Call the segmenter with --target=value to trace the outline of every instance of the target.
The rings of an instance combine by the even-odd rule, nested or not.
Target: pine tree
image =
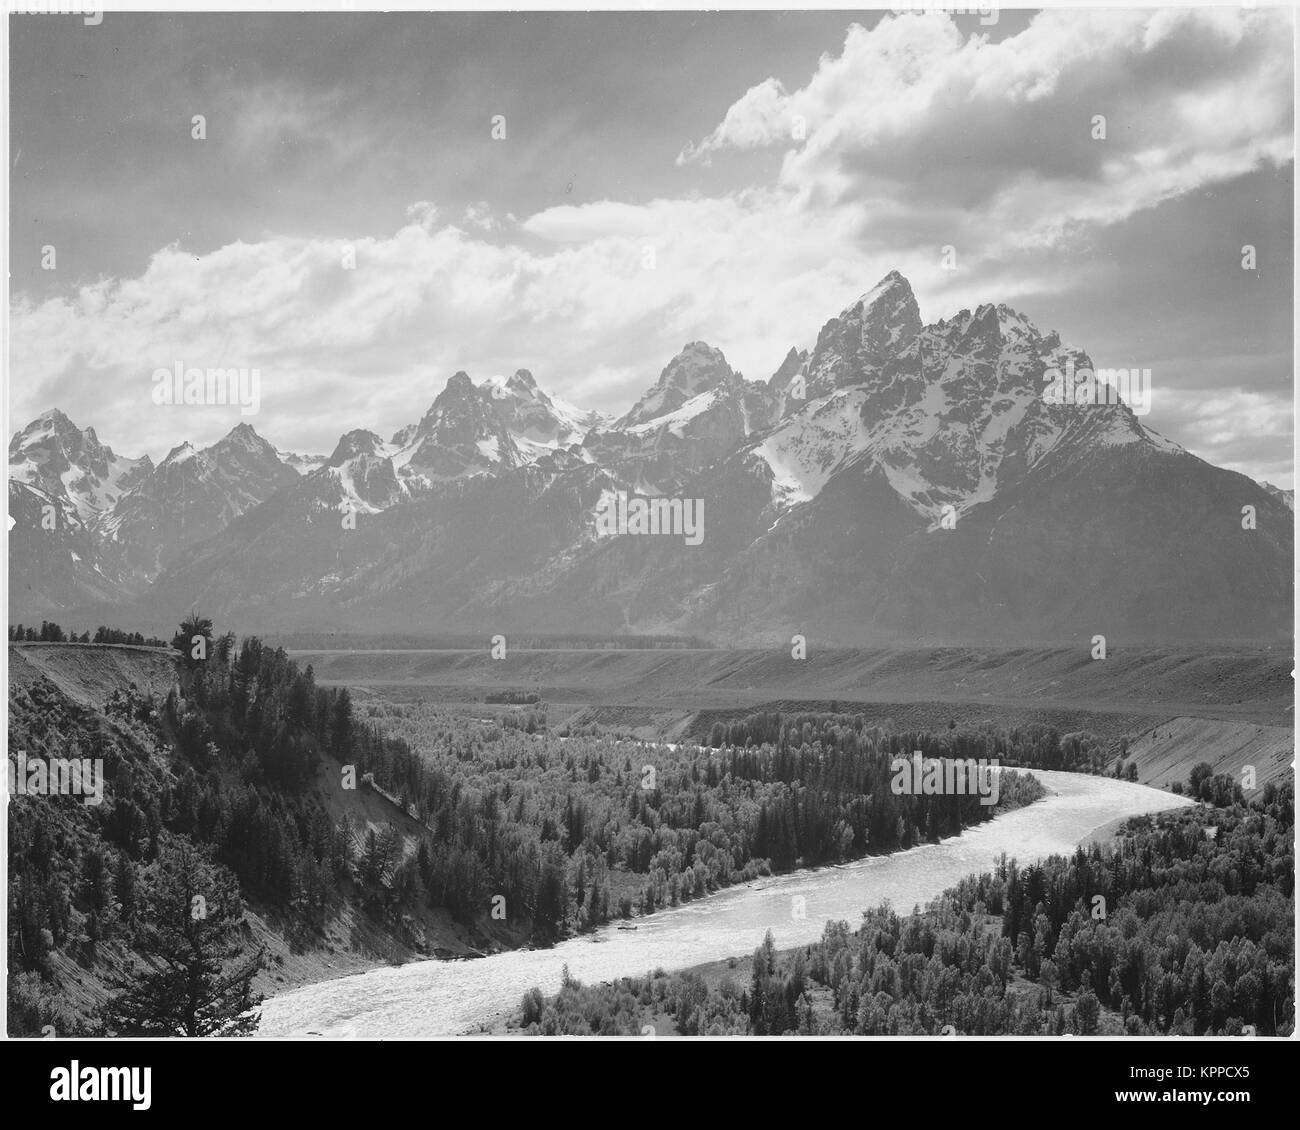
[[[197,637],[201,637],[203,642],[199,655],[205,657],[211,653],[213,624],[211,618],[203,617],[192,611],[182,622],[171,642],[172,647],[180,651],[182,663],[188,667],[196,666],[205,660],[195,655],[197,644]]]
[[[252,1034],[260,1019],[260,996],[252,991],[251,980],[264,963],[264,950],[251,951],[241,936],[245,909],[232,873],[209,862],[195,846],[183,839],[164,847],[157,861],[146,869],[138,886],[140,926],[132,944],[151,964],[116,985],[122,991],[109,1002],[103,1014],[108,1028],[113,1034],[135,1036],[228,1036]]]
[[[127,855],[122,854],[117,857],[117,866],[115,876],[115,892],[119,905],[122,919],[129,922],[133,919],[137,908],[137,888],[135,866]]]
[[[383,866],[380,841],[373,828],[366,831],[361,866],[361,875],[364,882],[370,884],[377,882],[382,872]]]

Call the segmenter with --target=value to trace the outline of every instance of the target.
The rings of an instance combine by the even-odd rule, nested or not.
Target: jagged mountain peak
[[[448,378],[441,392],[437,395],[417,427],[418,434],[426,434],[444,421],[453,420],[482,409],[489,393],[475,385],[465,370],[458,370]]]
[[[100,443],[93,427],[81,429],[60,409],[52,408],[41,414],[12,436],[10,443],[11,456],[26,448],[38,445],[60,449],[64,455],[73,458],[84,455],[92,459],[103,457],[113,459],[112,449]]]
[[[721,349],[714,347],[703,341],[693,341],[686,344],[661,372],[657,385],[663,387],[678,388],[693,394],[735,378],[737,374],[730,368]]]
[[[823,326],[815,346],[805,365],[806,382],[810,398],[826,395],[836,389],[872,379],[886,362],[908,344],[922,328],[919,309],[910,284],[898,271],[892,270],[871,289]]]
[[[341,436],[335,449],[324,464],[329,467],[338,467],[359,455],[379,456],[385,453],[385,446],[382,438],[372,431],[362,428],[358,428],[348,432]]]
[[[119,456],[107,445],[100,442],[93,427],[81,429],[60,409],[52,407],[12,436],[9,448],[9,477],[39,490],[70,508],[82,523],[95,521],[112,507],[122,495],[154,469],[148,456],[132,459]]]
[[[495,401],[513,401],[517,404],[528,405],[538,405],[545,409],[550,409],[553,400],[538,384],[530,370],[522,368],[515,371],[509,378],[497,377],[488,378],[480,388]]]
[[[598,414],[583,411],[551,396],[540,387],[530,370],[521,367],[508,379],[493,378],[487,382],[494,412],[519,449],[519,456],[523,461],[530,462],[557,448],[581,442],[587,433],[599,420]]]
[[[420,421],[397,430],[392,437],[393,459],[401,480],[411,489],[419,491],[439,482],[506,470],[533,463],[563,447],[581,443],[587,432],[602,420],[598,413],[582,411],[545,393],[530,370],[520,367],[509,377],[493,376],[476,385],[464,370],[455,372]]]
[[[158,469],[173,467],[193,460],[200,452],[190,440],[185,440],[171,449],[161,462]]]
[[[808,352],[792,346],[780,365],[767,382],[768,388],[774,391],[783,391],[801,370],[808,356]]]
[[[220,591],[216,604],[246,611],[249,591],[262,593],[273,616],[370,614],[443,623],[505,609],[522,622],[571,625],[593,613],[613,629],[672,624],[746,633],[758,615],[818,620],[827,636],[899,625],[944,634],[955,622],[1021,636],[1144,616],[1144,631],[1176,631],[1213,608],[1215,633],[1240,622],[1238,604],[1172,564],[1203,548],[1208,520],[1229,531],[1215,541],[1228,576],[1245,569],[1262,597],[1246,612],[1266,627],[1290,575],[1289,493],[1244,484],[1261,517],[1259,532],[1236,539],[1242,476],[1208,466],[1148,428],[1124,403],[1058,403],[1044,394],[1049,370],[1093,367],[1090,359],[1006,303],[982,302],[924,327],[908,280],[893,270],[823,327],[813,350],[790,349],[766,383],[746,382],[710,343],[691,340],[671,359],[633,410],[613,425],[547,395],[525,367],[475,383],[464,370],[453,373],[419,422],[400,429],[388,444],[366,428],[344,434],[325,466],[300,479],[279,459],[259,461],[264,441],[246,424],[201,453],[184,444],[102,521],[84,526],[84,545],[27,538],[32,552],[18,591],[38,591],[54,553],[75,564],[81,592],[122,579],[187,609],[196,589]],[[665,540],[630,553],[590,537],[593,507],[615,489],[708,501],[709,549],[678,558]],[[62,492],[52,459],[101,445],[53,410],[28,427],[18,467]],[[1063,609],[1051,577],[1092,575],[1120,560],[1140,566]],[[376,539],[349,539],[338,554],[336,509],[378,514]],[[9,490],[28,515],[44,500],[18,480]],[[1146,598],[1154,580],[1164,588],[1158,610]],[[63,477],[79,490],[83,465]],[[313,553],[315,530],[332,552]],[[259,521],[234,520],[259,506]]]
[[[870,289],[862,294],[857,301],[841,312],[842,317],[856,310],[878,309],[885,310],[893,306],[904,306],[910,301],[914,305],[915,299],[910,282],[896,269],[892,269]]]
[[[80,432],[80,430],[61,409],[55,407],[47,410],[29,422],[26,426],[15,433],[10,442],[11,450],[21,437],[30,437],[37,433],[49,433]]]
[[[545,393],[541,392],[531,371],[525,368],[520,368],[512,375],[506,383],[508,387],[538,394],[545,398]]]
[[[121,457],[99,441],[94,428],[79,429],[62,411],[52,408],[17,434],[10,448],[10,482],[27,486],[56,503],[69,536],[80,540],[73,559],[72,586],[86,593],[122,586],[124,592],[153,577],[185,546],[223,529],[238,515],[259,504],[295,475],[249,424],[242,423],[207,449],[186,441],[174,445],[157,467],[147,455],[134,460]],[[59,562],[47,563],[57,572]]]
[[[214,469],[227,472],[235,466],[246,465],[277,464],[282,462],[276,449],[253,429],[247,422],[241,422],[222,437],[205,448],[199,449],[188,441],[172,451],[164,462],[173,464],[192,459],[197,455],[196,468],[206,474]]]
[[[404,450],[396,457],[399,470],[405,480],[422,485],[488,472],[498,467],[513,467],[519,462],[515,445],[494,406],[493,388],[502,389],[501,384],[476,386],[465,371],[457,370],[417,425],[399,430],[393,441]]]
[[[833,476],[853,466],[857,475],[870,468],[882,473],[901,500],[929,522],[937,522],[949,505],[959,515],[992,498],[1010,477],[1022,475],[1053,453],[1082,453],[1138,443],[1171,453],[1182,450],[1143,425],[1123,402],[1057,403],[1045,395],[1051,373],[1093,368],[1086,353],[1063,346],[1055,330],[1043,335],[1029,317],[1004,303],[983,303],[921,328],[912,318],[904,296],[905,281],[893,271],[880,285],[824,328],[817,348],[802,368],[810,400],[792,404],[778,426],[750,447],[753,465],[766,466],[777,511],[813,499]],[[874,349],[871,332],[892,324],[894,344]]]
[[[809,355],[808,351],[791,347],[781,364],[766,383],[766,390],[771,403],[769,416],[774,421],[780,420],[807,402],[806,381],[796,380],[804,373]]]
[[[676,412],[690,401],[716,390],[735,391],[743,386],[743,378],[729,366],[722,351],[702,341],[688,342],[665,366],[656,381],[637,402],[615,425],[615,429],[626,429],[640,426]]]
[[[212,449],[224,446],[233,446],[237,444],[242,446],[260,448],[268,443],[248,422],[241,422],[234,427],[222,438],[212,445]]]
[[[280,465],[283,461],[273,445],[266,440],[247,422],[241,422],[214,443],[202,448],[187,439],[172,448],[158,465],[157,470],[172,469],[185,465],[189,467],[188,473],[195,475],[229,474],[239,467]]]

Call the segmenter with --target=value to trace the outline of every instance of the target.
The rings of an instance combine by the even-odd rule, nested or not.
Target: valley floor
[[[353,687],[358,700],[414,702],[489,719],[515,709],[484,701],[493,690],[534,692],[546,705],[550,731],[591,726],[648,741],[703,742],[714,723],[735,721],[759,710],[846,712],[909,729],[1046,724],[1066,733],[1086,729],[1111,742],[1126,738],[1139,783],[1167,789],[1203,760],[1217,772],[1234,772],[1246,761],[1256,767],[1256,788],[1289,776],[1293,755],[1291,658],[1274,649],[1115,650],[1106,661],[1092,661],[1077,649],[913,649],[841,650],[795,662],[784,652],[763,650],[511,651],[506,660],[494,661],[482,650],[315,651],[290,653],[301,667],[311,664],[319,683]],[[406,949],[352,907],[327,923],[324,940],[306,949],[289,945],[275,920],[249,906],[253,932],[267,947],[271,962],[255,985],[268,998],[372,970],[515,948],[521,938],[487,936],[456,923],[444,910],[430,910],[423,926],[429,952]],[[118,645],[18,644],[9,646],[10,681],[22,687],[43,676],[76,701],[95,707],[128,682],[154,693],[166,690],[175,675],[171,652]],[[339,793],[335,788],[320,795],[344,798],[350,815],[364,826],[395,824],[407,839],[419,834],[408,815],[378,792]],[[1121,817],[1092,829],[1087,841],[1106,839],[1123,821]],[[336,819],[344,813],[333,799],[327,807]],[[690,904],[703,910],[722,894]]]
[[[1115,648],[1100,662],[1078,648],[933,648],[835,649],[797,661],[781,650],[517,650],[496,661],[484,650],[334,650],[290,653],[301,662],[312,664],[318,681],[368,689],[390,700],[425,702],[486,717],[509,710],[483,701],[492,691],[519,690],[534,693],[547,704],[551,729],[593,725],[646,740],[704,741],[713,723],[733,721],[760,710],[858,712],[873,722],[915,728],[1048,725],[1064,733],[1088,731],[1113,742],[1126,737],[1136,757],[1140,782],[1164,788],[1184,778],[1194,763],[1208,759],[1216,770],[1248,760],[1257,768],[1257,788],[1289,769],[1294,747],[1294,659],[1281,649],[1222,646],[1206,648]]]
[[[909,727],[1044,724],[1068,732],[1088,730],[1110,739],[1127,738],[1140,783],[1163,789],[1185,780],[1193,764],[1208,760],[1217,772],[1230,771],[1247,759],[1257,766],[1257,789],[1288,774],[1294,751],[1291,660],[1273,648],[1114,650],[1106,661],[1091,661],[1073,649],[839,649],[801,663],[767,650],[690,649],[645,651],[521,649],[493,662],[485,651],[428,649],[332,650],[291,653],[299,663],[311,663],[320,683],[344,684],[383,699],[420,702],[489,718],[512,709],[482,701],[494,689],[535,691],[548,705],[551,727],[594,725],[649,741],[703,740],[714,721],[730,721],[759,710],[837,710]],[[337,955],[313,955],[300,974],[277,974],[267,994],[403,960],[381,962],[340,951]],[[1122,817],[1094,830],[1084,842],[1107,842],[1125,821]]]

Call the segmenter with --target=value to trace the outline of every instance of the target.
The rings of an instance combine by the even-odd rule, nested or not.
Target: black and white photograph
[[[903,5],[861,9],[393,10],[360,0],[310,10],[12,4],[7,19],[7,525],[6,1036],[86,1042],[110,1065],[116,1040],[371,1044],[717,1039],[997,1042],[1003,1060],[1112,1040],[1144,1051],[1255,1047],[1295,1033],[1294,624],[1295,7],[1263,3],[1140,7]],[[1170,1078],[1155,1066],[1127,1068],[1108,1105],[1249,1103],[1249,1079]],[[148,1108],[147,1080],[64,1055],[39,1096]]]

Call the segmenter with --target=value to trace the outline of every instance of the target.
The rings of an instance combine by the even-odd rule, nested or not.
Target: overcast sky
[[[811,347],[822,324],[895,267],[910,278],[926,322],[987,301],[1009,303],[1104,366],[1151,368],[1154,404],[1146,422],[1206,459],[1286,487],[1292,486],[1292,335],[1293,35],[1289,11],[1231,8],[1193,10],[1004,12],[995,26],[942,14],[230,15],[107,14],[98,27],[64,15],[12,20],[12,425],[57,406],[124,454],[161,456],[184,437],[206,445],[243,420],[237,408],[155,408],[150,376],[157,367],[259,367],[261,411],[248,421],[281,449],[331,451],[342,432],[364,425],[385,435],[420,417],[457,368],[478,380],[527,366],[546,390],[587,407],[626,408],[688,340],[708,340],[750,379],[767,379],[792,345]],[[1256,246],[1257,270],[1242,270],[1242,245]],[[942,269],[942,247],[956,248],[956,271]],[[197,114],[206,118],[206,141],[190,137]],[[55,247],[56,270],[41,269],[44,246]],[[355,247],[356,270],[343,270],[344,247]],[[493,139],[493,116],[505,116],[505,138]]]

